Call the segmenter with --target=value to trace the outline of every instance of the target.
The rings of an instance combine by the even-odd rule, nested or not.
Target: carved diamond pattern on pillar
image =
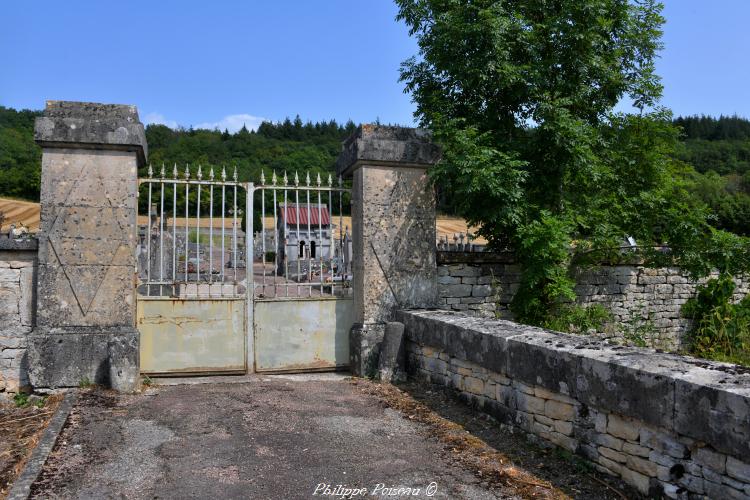
[[[121,253],[118,259],[118,250],[123,244],[127,245],[125,214],[124,209],[114,207],[100,172],[96,170],[83,169],[75,180],[68,199],[76,201],[76,205],[58,207],[56,216],[48,235],[49,242],[64,272],[83,315],[87,314],[111,265],[130,265],[126,256],[124,262],[119,262],[127,252]]]

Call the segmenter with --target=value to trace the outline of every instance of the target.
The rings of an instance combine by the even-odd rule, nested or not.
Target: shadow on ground
[[[466,404],[455,392],[440,386],[410,381],[396,387],[407,398],[424,406],[447,423],[468,432],[476,441],[469,441],[476,444],[480,441],[514,466],[540,481],[548,483],[560,494],[580,499],[633,499],[644,498],[638,492],[617,478],[596,471],[590,463],[567,451],[550,445],[511,426],[503,425],[490,416]],[[394,394],[383,394],[383,398],[397,408],[408,411],[409,404],[404,408],[404,402],[392,401],[400,397]],[[428,418],[430,427],[442,425],[438,420]]]

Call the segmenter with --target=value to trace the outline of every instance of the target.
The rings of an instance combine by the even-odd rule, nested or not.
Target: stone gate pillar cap
[[[45,110],[42,116],[35,120],[34,140],[42,147],[62,148],[105,149],[137,152],[139,166],[146,164],[148,149],[143,125],[139,119],[137,108],[132,105],[111,104],[65,101],[47,101]]]
[[[337,160],[336,166],[337,174],[343,177],[349,177],[356,168],[362,164],[406,167],[427,168],[434,164],[440,159],[441,153],[440,148],[431,141],[431,133],[425,129],[376,125],[366,124],[359,127],[343,143],[342,151]]]

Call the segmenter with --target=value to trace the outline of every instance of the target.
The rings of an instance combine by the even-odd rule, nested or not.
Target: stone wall
[[[690,326],[690,321],[682,316],[681,309],[684,303],[695,294],[696,286],[707,280],[691,281],[686,274],[675,268],[648,268],[638,265],[603,265],[595,269],[580,272],[575,278],[577,282],[576,291],[580,304],[601,304],[611,312],[613,319],[601,335],[605,337],[625,338],[631,341],[645,342],[647,346],[671,350],[682,347],[685,334]],[[471,315],[512,319],[509,306],[520,282],[521,270],[508,254],[438,252],[438,264],[439,302],[442,308],[465,312]],[[739,300],[750,292],[750,279],[738,279],[735,300]]]
[[[628,348],[580,336],[566,335],[504,321],[472,317],[451,311],[400,311],[407,338],[408,370],[415,377],[455,389],[463,399],[497,418],[502,424],[516,426],[540,443],[558,446],[588,459],[597,469],[621,478],[646,495],[664,495],[670,498],[748,498],[750,491],[750,372],[728,364],[709,362],[660,353],[648,349]]]
[[[35,320],[36,299],[37,239],[13,240],[0,235],[0,395],[16,393],[29,385],[26,359],[27,336],[32,330]]]

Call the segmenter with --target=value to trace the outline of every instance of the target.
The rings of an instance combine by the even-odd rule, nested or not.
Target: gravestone
[[[137,387],[139,372],[139,337],[135,325],[135,266],[137,198],[137,169],[146,162],[147,148],[144,131],[135,106],[57,101],[48,101],[43,115],[35,122],[35,140],[42,147],[41,224],[39,239],[38,304],[37,324],[29,339],[30,381],[35,388],[71,387],[90,382],[129,392]]]

